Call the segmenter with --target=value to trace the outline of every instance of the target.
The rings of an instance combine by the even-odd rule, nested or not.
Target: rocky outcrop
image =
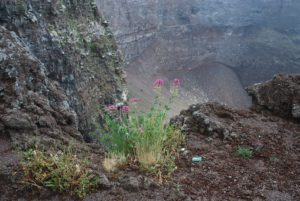
[[[0,125],[2,134],[8,134],[12,139],[14,145],[25,148],[35,144],[59,146],[61,144],[66,144],[72,140],[81,140],[93,129],[93,125],[99,116],[101,105],[111,103],[117,100],[121,100],[125,81],[123,73],[119,67],[121,60],[114,39],[105,22],[99,14],[94,1],[75,1],[71,0],[63,1],[28,1],[18,0],[16,1],[1,1],[0,8],[0,111]]]
[[[82,141],[82,137],[77,129],[78,122],[76,113],[70,108],[67,97],[58,82],[50,80],[45,74],[46,68],[38,59],[31,54],[30,50],[26,47],[15,33],[8,31],[5,27],[0,27],[1,39],[0,44],[2,49],[1,54],[2,56],[0,76],[1,80],[1,95],[0,99],[1,121],[2,127],[1,131],[9,134],[14,144],[19,148],[31,146],[35,144],[58,145],[62,143],[66,143],[67,139],[73,137]]]
[[[270,81],[264,83],[256,84],[253,86],[247,88],[248,93],[253,97],[254,106],[258,109],[267,109],[276,114],[284,117],[300,119],[300,75],[288,75],[290,76],[282,75],[277,75]]]
[[[179,128],[183,132],[187,134],[192,133],[198,133],[210,136],[219,137],[223,139],[231,139],[246,135],[251,135],[257,132],[279,134],[280,130],[278,125],[281,125],[281,117],[299,119],[299,90],[300,84],[299,79],[299,75],[291,75],[287,76],[281,75],[276,75],[274,79],[265,83],[255,85],[248,88],[248,92],[254,98],[254,103],[253,110],[247,109],[242,110],[234,109],[228,107],[217,103],[198,104],[192,105],[186,110],[181,111],[179,115],[171,119],[169,122]],[[276,116],[272,116],[273,112]]]
[[[240,124],[239,120],[246,118],[251,118],[254,114],[247,112],[233,109],[217,103],[207,103],[205,104],[199,104],[191,105],[187,110],[183,110],[180,115],[176,116],[170,120],[170,123],[180,129],[184,134],[193,133],[199,133],[204,134],[208,136],[219,137],[225,139],[233,138],[237,137],[237,128],[239,128]]]

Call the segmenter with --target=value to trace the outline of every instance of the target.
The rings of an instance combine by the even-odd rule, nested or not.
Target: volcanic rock
[[[13,145],[19,148],[31,147],[37,144],[46,148],[50,146],[59,147],[68,144],[70,140],[83,141],[83,137],[93,130],[101,115],[100,109],[103,105],[122,100],[124,93],[124,78],[123,73],[119,66],[121,62],[121,58],[114,40],[104,20],[98,12],[96,5],[91,1],[21,1],[1,1],[0,9],[0,117],[1,131],[11,138]]]
[[[270,81],[264,83],[256,84],[253,86],[247,88],[248,93],[252,96],[254,104],[256,108],[262,107],[265,109],[269,110],[275,114],[280,116],[293,118],[300,119],[300,75],[277,75]]]

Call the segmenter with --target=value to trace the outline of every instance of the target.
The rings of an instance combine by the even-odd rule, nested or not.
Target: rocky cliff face
[[[0,10],[0,99],[0,119],[1,133],[9,135],[16,146],[27,147],[37,143],[48,145],[57,145],[66,143],[71,139],[82,140],[82,133],[85,137],[99,117],[101,105],[111,103],[122,98],[124,80],[123,73],[119,66],[121,60],[114,39],[105,22],[99,14],[94,1],[75,1],[71,0],[61,1],[29,1],[18,0],[14,1],[1,1]]]
[[[132,72],[140,71],[139,75],[150,74],[156,77],[175,77],[182,76],[183,82],[187,85],[185,91],[198,97],[195,102],[203,102],[210,100],[222,102],[232,106],[244,106],[249,105],[246,95],[243,91],[242,87],[273,78],[274,74],[281,72],[293,73],[300,72],[299,47],[299,35],[300,31],[299,20],[300,3],[296,0],[263,0],[247,1],[239,0],[235,1],[229,0],[167,0],[163,1],[155,0],[150,1],[146,0],[113,0],[109,1],[97,0],[98,6],[109,20],[118,43],[128,63],[127,67],[130,78]],[[199,92],[191,91],[190,88],[199,90]],[[129,79],[129,87],[131,87],[131,80]],[[191,100],[189,96],[184,99]]]

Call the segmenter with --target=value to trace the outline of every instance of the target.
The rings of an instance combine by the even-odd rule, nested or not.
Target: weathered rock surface
[[[1,133],[8,133],[11,138],[14,145],[19,148],[24,148],[32,146],[36,144],[43,144],[49,146],[53,145],[58,146],[67,142],[72,137],[82,141],[82,137],[77,128],[77,115],[69,106],[67,97],[58,83],[47,78],[45,74],[46,68],[37,58],[33,56],[29,50],[14,32],[9,31],[1,25],[0,29],[1,37],[0,42],[1,50],[1,54],[6,54],[5,59],[1,61],[1,85],[3,88],[0,107],[1,113],[1,123],[5,126]]]
[[[85,137],[92,129],[100,114],[100,106],[122,99],[124,79],[123,72],[119,67],[121,60],[113,37],[99,14],[94,1],[27,1],[20,0],[16,1],[1,1],[0,8],[0,119],[1,133],[9,134],[15,146],[24,148],[36,144],[48,146],[57,146],[68,143],[70,139],[83,140],[82,133]]]
[[[300,74],[298,75],[289,75],[291,76],[279,75],[275,76],[272,80],[264,83],[256,84],[246,89],[251,96],[256,107],[262,107],[267,109],[271,111],[280,116],[293,118],[300,119]]]

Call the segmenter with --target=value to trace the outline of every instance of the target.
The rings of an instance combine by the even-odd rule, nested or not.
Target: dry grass
[[[118,167],[125,164],[127,161],[127,157],[125,155],[119,154],[114,154],[112,153],[105,157],[105,158],[102,165],[103,165],[104,169],[108,172],[112,172],[116,170],[117,170]]]
[[[157,147],[154,146],[149,149],[150,148],[142,145],[136,145],[136,157],[139,162],[143,167],[147,167],[152,166],[160,162],[160,161],[162,157],[162,152],[161,147],[157,146]]]
[[[84,197],[91,191],[99,185],[100,181],[98,176],[92,172],[92,171],[89,167],[89,162],[85,160],[80,159],[77,155],[70,151],[50,153],[47,153],[43,151],[30,149],[24,153],[24,159],[21,164],[24,172],[24,183],[31,187],[40,189],[44,187],[49,188],[56,191],[65,192],[76,195],[80,197]]]

